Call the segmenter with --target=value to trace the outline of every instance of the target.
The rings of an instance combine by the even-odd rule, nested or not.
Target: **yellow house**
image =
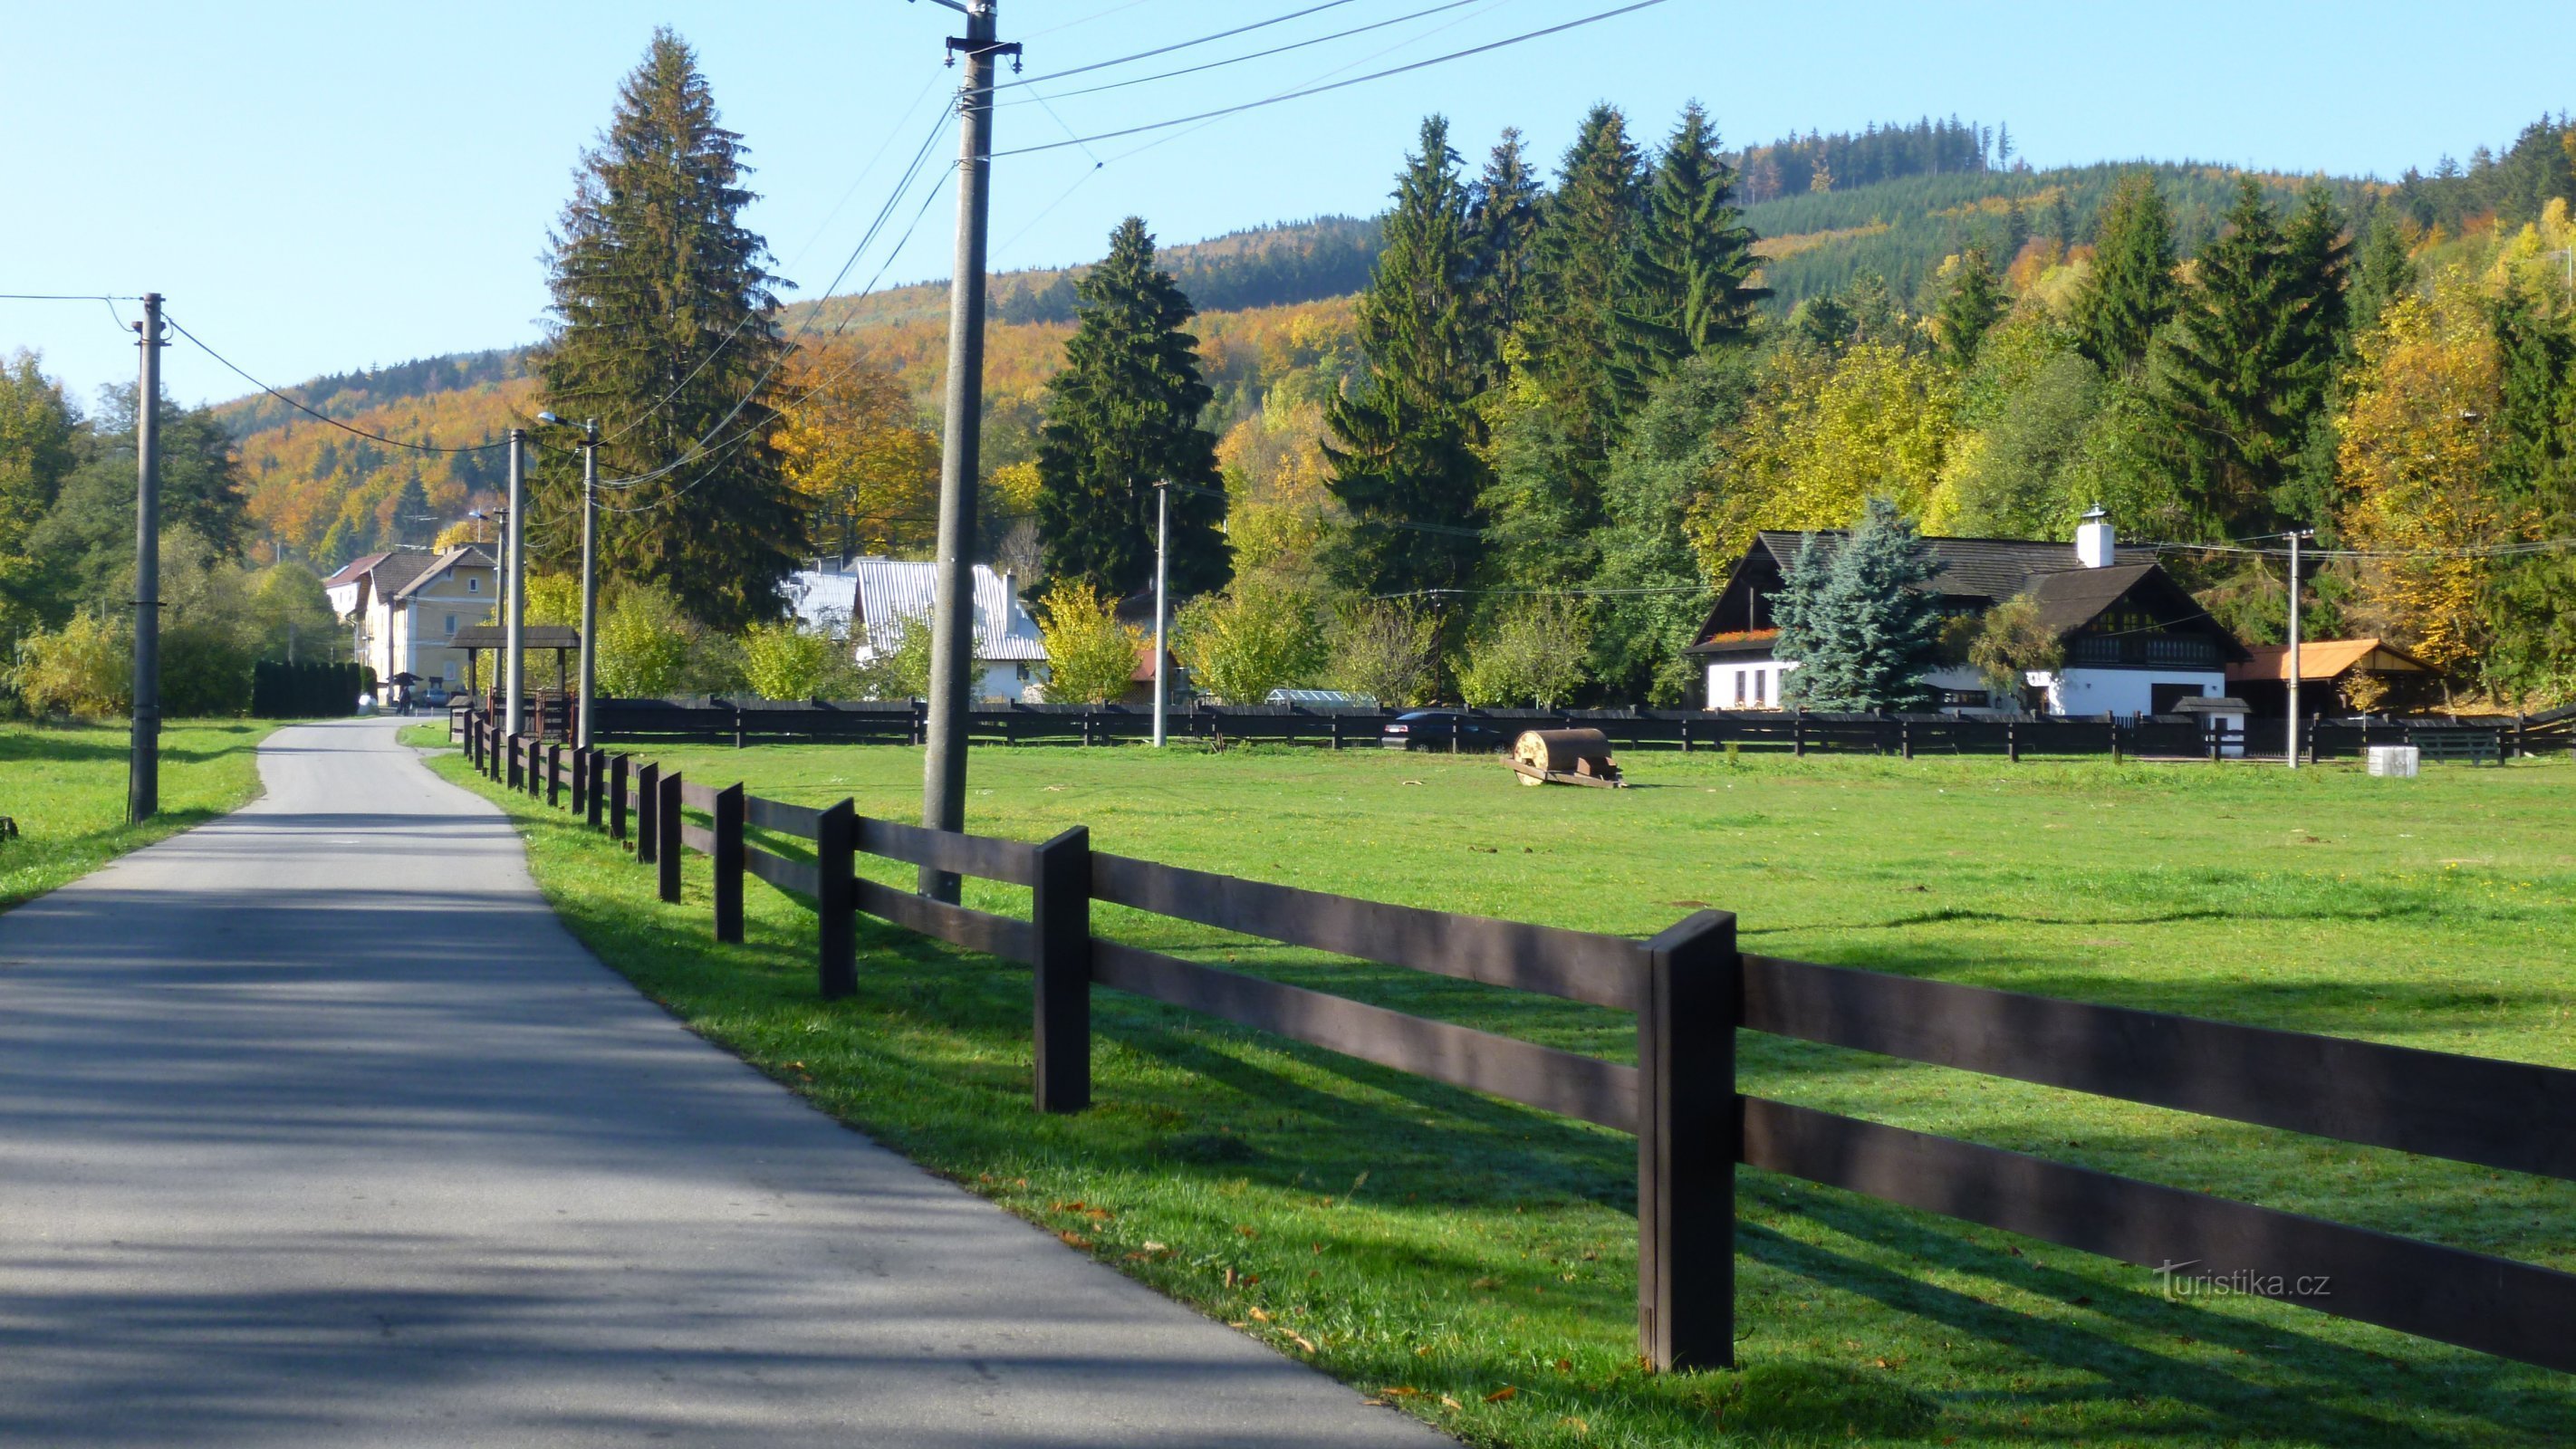
[[[369,555],[353,561],[325,581],[325,592],[341,620],[353,630],[353,657],[384,681],[406,672],[419,676],[424,686],[462,687],[467,653],[449,644],[459,629],[494,620],[498,590],[496,562],[479,547],[467,545],[436,554],[405,552]]]

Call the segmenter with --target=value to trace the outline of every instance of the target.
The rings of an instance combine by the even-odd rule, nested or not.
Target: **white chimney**
[[[2112,566],[2115,561],[2115,534],[2105,510],[2097,505],[2084,515],[2075,536],[2075,549],[2081,564],[2088,568],[2102,568]]]

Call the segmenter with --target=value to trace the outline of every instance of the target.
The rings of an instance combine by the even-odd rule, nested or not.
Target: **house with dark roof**
[[[2060,669],[2030,672],[2018,697],[1996,692],[1977,670],[1965,664],[1941,667],[1925,677],[1945,713],[2164,714],[2184,699],[2226,695],[2228,666],[2246,660],[2247,650],[2162,569],[2153,550],[2118,547],[2112,527],[2097,508],[2084,522],[2073,545],[2025,540],[1926,537],[1937,572],[1926,586],[1946,613],[1976,617],[2009,599],[2029,597],[2065,652]],[[1703,661],[1707,709],[1775,709],[1781,707],[1781,683],[1798,661],[1779,657],[1771,602],[1808,537],[1828,561],[1848,531],[1763,531],[1731,568],[1690,652]]]
[[[497,565],[482,548],[466,545],[436,553],[405,551],[368,555],[351,561],[324,581],[325,594],[340,619],[352,629],[354,660],[375,669],[381,681],[407,671],[432,686],[454,687],[463,681],[466,653],[450,643],[458,631],[492,618],[497,600]]]

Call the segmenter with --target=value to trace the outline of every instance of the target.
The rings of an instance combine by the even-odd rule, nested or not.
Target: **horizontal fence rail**
[[[850,800],[819,808],[750,796],[602,749],[574,753],[475,717],[465,724],[464,754],[495,785],[555,803],[570,780],[576,819],[630,842],[668,902],[680,902],[684,853],[711,860],[716,938],[742,940],[742,877],[750,875],[815,903],[818,989],[828,1000],[857,990],[853,921],[861,914],[1032,970],[1032,1097],[1040,1111],[1080,1111],[1091,1103],[1091,992],[1100,986],[1637,1137],[1640,1349],[1660,1368],[1719,1366],[1733,1362],[1734,1170],[1739,1163],[2162,1271],[2191,1270],[2305,1307],[2558,1370],[2576,1372],[2576,1275],[1736,1092],[1737,1028],[2487,1168],[2576,1180],[2576,1071],[2108,1006],[1739,952],[1732,915],[1703,910],[1648,942],[1338,896],[1092,851],[1081,828],[1036,845],[859,816]],[[1093,933],[1094,902],[1331,954],[1625,1011],[1636,1017],[1637,1063],[1627,1066],[1145,949]],[[860,855],[1029,889],[1028,918],[957,905],[857,874]],[[750,842],[748,829],[809,844],[811,861]]]
[[[2219,728],[2186,716],[1988,716],[1806,713],[1780,710],[1611,709],[1538,711],[1458,710],[1492,737],[1467,741],[1467,749],[1496,748],[1524,729],[1589,727],[1602,730],[1615,747],[1897,755],[2100,756],[2177,759],[2278,758],[2287,751],[2286,721],[2254,718],[2239,728]],[[693,697],[682,699],[608,699],[595,705],[595,734],[624,743],[720,743],[823,742],[921,745],[926,713],[918,702],[788,702]],[[2537,716],[2427,716],[2374,719],[2309,719],[2302,728],[2302,755],[2314,759],[2356,758],[2372,745],[2417,745],[2429,760],[2489,760],[2576,748],[2576,719],[2563,711]],[[1176,709],[1167,719],[1172,737],[1215,743],[1261,741],[1339,748],[1380,747],[1399,712],[1381,709],[1198,704]],[[1101,744],[1150,738],[1153,716],[1143,707],[1013,703],[967,711],[970,739],[983,744]],[[1427,748],[1458,748],[1435,731]]]

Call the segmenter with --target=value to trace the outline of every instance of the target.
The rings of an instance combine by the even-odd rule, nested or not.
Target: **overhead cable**
[[[232,362],[186,329],[165,309],[161,319],[201,351],[257,388],[284,403],[330,426],[364,439],[394,447],[430,454],[463,454],[495,450],[507,446],[506,440],[466,446],[446,446],[406,441],[366,431],[319,411],[260,380]]]
[[[1447,2],[1384,20],[1246,54],[1153,74],[1109,82],[1055,93],[1052,99],[1064,99],[1179,77],[1277,55],[1380,29],[1477,3],[1479,0],[1447,0]],[[1025,104],[1015,101],[996,104]]]
[[[1316,95],[1453,61],[1599,22],[1662,4],[1667,0],[1638,0],[1628,5],[1444,55],[1351,78],[1296,90],[1258,100],[1185,116],[1095,133],[1066,141],[1044,143],[991,153],[996,158],[1043,152],[1079,144],[1154,131],[1232,115],[1286,101]]]
[[[1326,0],[1318,4],[1267,19],[1124,56],[1013,81],[999,83],[989,88],[995,91],[1044,82],[1134,62],[1278,24],[1345,4],[1352,0]]]

